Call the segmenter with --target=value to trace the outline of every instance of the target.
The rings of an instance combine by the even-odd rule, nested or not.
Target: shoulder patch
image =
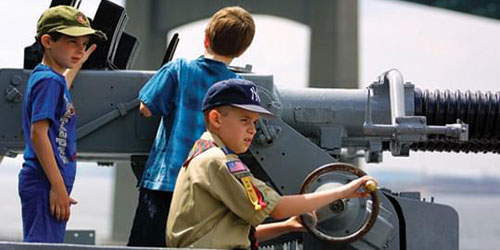
[[[240,161],[242,160],[232,160],[234,161],[230,161],[226,162],[227,167],[230,173],[235,174],[242,172],[249,172],[249,170],[243,162]]]
[[[225,154],[229,158],[236,157],[236,159],[227,161],[226,164],[229,172],[235,177],[243,184],[247,197],[254,208],[255,212],[267,207],[267,202],[264,196],[252,182],[252,174],[248,168],[241,160],[237,158],[237,155],[231,154]]]

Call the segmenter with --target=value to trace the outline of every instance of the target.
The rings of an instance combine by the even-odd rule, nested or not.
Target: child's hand
[[[72,87],[73,80],[75,79],[76,75],[80,70],[83,65],[87,60],[92,53],[96,48],[97,46],[96,44],[92,44],[89,48],[84,51],[82,57],[76,65],[75,65],[71,68],[67,68],[63,74],[65,77],[67,82],[68,88]]]
[[[56,188],[52,187],[50,191],[50,211],[53,216],[58,220],[63,221],[61,220],[67,221],[69,220],[70,214],[70,205],[78,204],[77,203],[77,201],[68,196],[67,192],[65,188]]]
[[[84,51],[83,56],[81,59],[79,64],[82,65],[86,62],[89,57],[95,50],[97,46],[96,44],[92,44],[88,49]]]
[[[308,223],[313,225],[311,226],[316,226],[316,225],[318,221],[316,213],[316,211],[314,211],[307,213],[303,214],[300,216],[294,216],[288,219],[287,222],[290,221],[290,223],[295,223],[300,224],[295,226],[296,231],[306,231],[306,228],[304,227],[304,223]],[[304,222],[301,217],[301,216],[304,216]]]
[[[294,216],[289,218],[284,222],[286,225],[288,229],[289,227],[290,232],[301,231],[306,231],[299,216]]]
[[[371,193],[364,189],[363,188],[364,192],[360,192],[360,188],[364,186],[367,181],[371,180],[376,183],[376,181],[373,177],[369,176],[366,175],[352,181],[340,187],[342,193],[345,198],[350,198],[365,197],[369,195]]]

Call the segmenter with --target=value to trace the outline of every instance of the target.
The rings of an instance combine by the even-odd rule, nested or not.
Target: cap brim
[[[232,106],[236,107],[250,111],[273,117],[275,117],[275,115],[266,109],[261,106],[257,105],[253,105],[249,104],[248,105],[238,104],[229,104]]]
[[[56,31],[65,35],[76,37],[91,35],[95,36],[100,39],[104,40],[108,40],[105,34],[101,31],[86,27],[68,27],[70,28],[59,29],[61,30],[56,30]]]

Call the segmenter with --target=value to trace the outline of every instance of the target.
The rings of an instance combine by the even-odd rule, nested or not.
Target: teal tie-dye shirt
[[[234,72],[230,71],[224,63],[200,57],[198,59],[190,61],[179,59],[170,62],[165,65],[144,85],[139,94],[139,98],[153,114],[162,116],[155,139],[150,152],[147,164],[140,183],[140,187],[154,190],[173,191],[178,173],[192,146],[205,130],[203,115],[201,109],[204,96],[211,85],[219,81],[232,78],[240,78]]]

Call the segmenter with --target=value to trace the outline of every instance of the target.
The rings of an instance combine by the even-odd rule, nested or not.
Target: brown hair
[[[45,33],[46,34],[48,34],[51,38],[52,41],[57,42],[62,36],[66,36],[64,34],[60,33],[53,31],[55,32]],[[39,43],[43,53],[44,51],[45,53],[45,48],[42,43],[41,41],[41,37],[35,37],[36,42],[38,42]],[[44,34],[41,34],[41,36],[44,35]]]
[[[235,6],[231,7],[227,7],[220,10],[213,15],[205,31],[210,41],[210,47],[214,53],[224,56],[231,57],[236,57],[242,54],[250,45],[253,39],[255,32],[255,25],[251,14],[241,7]]]

